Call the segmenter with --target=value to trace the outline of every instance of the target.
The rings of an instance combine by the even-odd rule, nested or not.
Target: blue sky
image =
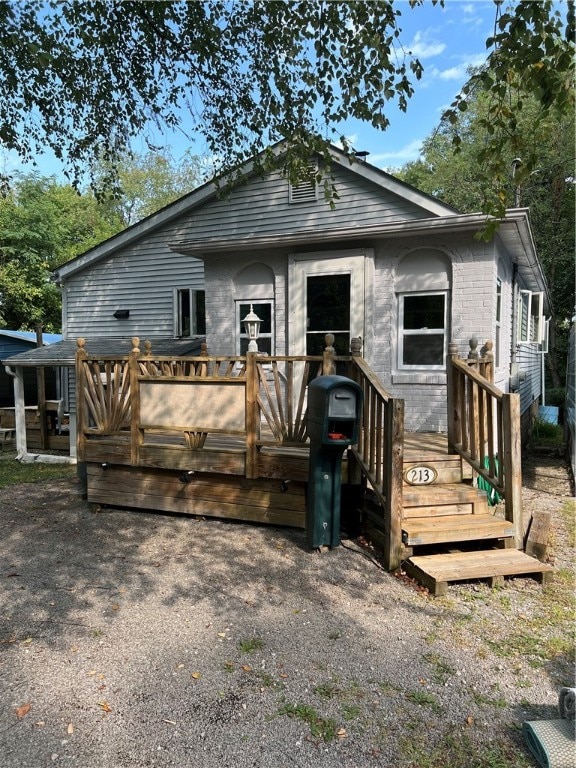
[[[402,11],[401,25],[403,32],[401,37],[404,47],[419,58],[424,67],[424,74],[408,104],[408,112],[404,113],[392,106],[389,115],[391,124],[386,132],[377,131],[357,121],[351,121],[340,131],[351,139],[355,149],[369,152],[368,162],[385,169],[396,168],[409,161],[417,159],[422,142],[434,129],[444,108],[449,105],[467,79],[467,67],[481,64],[487,56],[485,41],[493,33],[496,8],[493,0],[445,0],[445,7],[433,6],[430,0],[425,0],[424,5],[411,9],[407,1],[396,2],[397,8]],[[182,134],[162,135],[157,129],[150,135],[156,145],[169,147],[177,159],[191,144]],[[37,158],[37,171],[44,175],[61,174],[62,169],[55,158],[45,155]],[[5,157],[3,164],[7,170],[31,170],[22,167],[16,157]],[[193,154],[206,154],[201,138],[191,146]],[[133,148],[138,152],[146,151],[145,141],[136,139]]]

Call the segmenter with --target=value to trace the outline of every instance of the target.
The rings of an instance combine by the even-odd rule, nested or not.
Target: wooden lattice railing
[[[493,384],[493,372],[494,366],[491,342],[487,342],[481,355],[476,352],[477,340],[472,338],[470,355],[465,359],[458,358],[458,346],[452,342],[449,346],[449,354],[447,370],[448,428],[448,447],[450,452],[458,454],[471,466],[476,474],[487,482],[504,501],[506,519],[514,524],[516,547],[522,548],[522,501],[520,407],[519,394],[504,393]]]
[[[243,435],[246,439],[248,477],[254,476],[258,446],[270,444],[300,445],[306,442],[306,403],[308,381],[333,367],[336,361],[350,358],[335,358],[333,348],[329,345],[323,356],[214,356],[208,355],[205,345],[199,357],[158,356],[154,354],[151,342],[145,341],[143,354],[137,338],[132,338],[132,352],[122,357],[90,356],[83,339],[78,340],[77,363],[79,455],[83,454],[81,442],[92,436],[110,436],[131,431],[133,464],[138,462],[138,447],[144,443],[147,433],[180,433],[187,448],[197,450],[203,448],[208,434]],[[198,386],[182,387],[185,383]]]

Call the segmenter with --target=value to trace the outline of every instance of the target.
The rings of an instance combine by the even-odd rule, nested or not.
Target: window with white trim
[[[174,289],[174,333],[175,337],[182,338],[198,335],[205,335],[206,331],[205,314],[205,292],[202,290],[186,289]]]
[[[437,292],[399,294],[399,369],[417,369],[444,370],[447,342],[447,315],[448,295],[446,291],[435,291]]]
[[[495,330],[495,364],[499,368],[500,362],[501,325],[502,309],[502,280],[497,277],[496,288],[496,307]]]
[[[241,355],[245,355],[248,349],[249,339],[246,333],[243,321],[252,308],[254,312],[262,321],[257,342],[259,352],[265,354],[272,355],[274,348],[273,327],[274,329],[273,304],[273,300],[263,300],[245,301],[235,301],[236,307],[236,354]]]
[[[541,343],[543,338],[544,330],[543,303],[543,292],[533,292],[526,290],[521,290],[518,297],[517,320],[517,325],[518,329],[517,338],[518,343]]]

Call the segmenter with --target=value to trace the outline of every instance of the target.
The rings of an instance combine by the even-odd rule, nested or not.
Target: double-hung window
[[[202,290],[195,290],[194,289],[174,289],[174,333],[175,337],[182,338],[198,335],[205,335],[206,331],[205,314],[205,292]]]
[[[240,355],[245,355],[248,349],[248,345],[250,340],[246,332],[243,321],[246,316],[250,313],[252,307],[254,313],[259,317],[261,321],[257,343],[259,353],[269,355],[273,354],[274,345],[273,332],[274,325],[273,310],[273,300],[255,300],[253,301],[236,301],[236,353]]]
[[[518,297],[517,326],[518,330],[517,339],[518,343],[541,343],[544,335],[543,296],[543,292],[533,292],[526,290],[521,290]]]
[[[436,292],[399,294],[399,369],[415,369],[423,368],[440,370],[444,368],[447,342],[447,291],[437,291]]]

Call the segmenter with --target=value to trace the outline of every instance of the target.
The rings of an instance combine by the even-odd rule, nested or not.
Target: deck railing
[[[520,408],[519,395],[502,393],[493,383],[493,367],[492,344],[487,342],[481,355],[476,352],[477,342],[471,339],[471,352],[467,359],[459,359],[457,344],[450,343],[447,372],[448,424],[448,452],[459,454],[472,468],[504,501],[506,519],[514,524],[516,547],[522,548],[522,496],[520,426]]]
[[[323,356],[266,356],[250,353],[245,356],[210,356],[204,346],[200,355],[193,358],[155,355],[150,341],[145,341],[143,353],[139,347],[139,338],[133,337],[132,351],[124,356],[90,356],[83,339],[78,339],[77,364],[79,457],[82,461],[84,442],[92,436],[111,436],[131,432],[133,464],[138,464],[138,448],[144,443],[147,433],[181,433],[185,446],[195,450],[203,448],[208,434],[242,435],[246,440],[246,472],[248,477],[256,477],[257,451],[261,445],[301,445],[307,441],[306,422],[307,387],[310,379],[333,370],[338,360],[347,363],[350,358],[335,357],[330,343]]]
[[[121,357],[91,356],[80,338],[77,352],[78,458],[84,462],[87,440],[122,440],[130,443],[130,464],[139,467],[142,454],[152,435],[155,447],[172,448],[177,444],[195,452],[205,449],[208,435],[240,438],[245,447],[245,476],[249,479],[258,478],[258,453],[263,446],[280,445],[287,447],[301,446],[307,442],[306,412],[308,383],[319,374],[334,374],[340,365],[361,386],[364,399],[358,446],[353,447],[351,464],[357,480],[371,487],[378,501],[378,528],[384,531],[383,549],[386,564],[392,571],[401,565],[402,480],[404,401],[390,396],[358,352],[350,357],[335,357],[332,335],[326,337],[326,348],[322,356],[262,356],[252,353],[242,356],[209,356],[205,347],[198,357],[156,356],[149,341],[141,353],[138,337],[132,339],[133,351]]]
[[[404,417],[404,400],[392,397],[382,386],[377,377],[362,357],[354,355],[351,362],[350,376],[361,386],[363,393],[363,410],[358,445],[352,448],[352,453],[364,478],[376,496],[381,514],[377,522],[383,533],[382,547],[386,568],[392,571],[400,567],[402,557],[403,461]]]

